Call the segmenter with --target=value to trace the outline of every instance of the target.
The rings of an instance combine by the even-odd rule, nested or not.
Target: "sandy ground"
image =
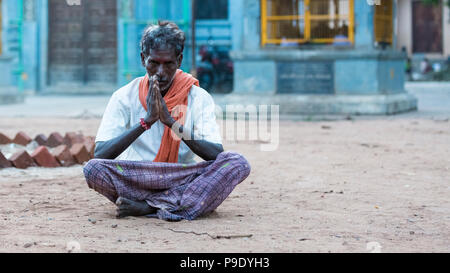
[[[78,242],[82,252],[369,252],[378,250],[382,252],[450,252],[450,121],[412,118],[414,119],[368,120],[321,122],[299,122],[281,121],[280,126],[280,141],[278,149],[272,152],[262,152],[259,142],[243,141],[236,143],[224,142],[225,149],[243,153],[252,165],[252,173],[213,214],[194,221],[169,222],[141,217],[115,218],[115,206],[105,198],[88,188],[84,180],[81,165],[55,169],[33,168],[22,170],[12,168],[0,170],[0,252],[67,252],[67,242]],[[95,135],[100,119],[39,119],[1,118],[0,131],[13,137],[20,129],[34,137],[37,133],[80,131],[86,135]]]

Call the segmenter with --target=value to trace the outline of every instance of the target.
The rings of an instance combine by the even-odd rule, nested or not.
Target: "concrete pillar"
[[[38,82],[39,84],[39,60],[38,56],[39,52],[38,30],[37,15],[36,13],[38,4],[36,0],[24,0],[23,20],[23,37],[22,50],[23,66],[24,70],[21,76],[24,83],[24,90],[33,93],[37,91],[39,87]]]
[[[243,43],[244,33],[242,27],[244,24],[244,2],[241,0],[229,0],[229,17],[231,22],[232,22],[231,26],[232,40],[232,50],[235,51],[243,49]]]
[[[355,0],[354,3],[355,28],[355,43],[354,45],[356,49],[373,49],[374,41],[375,41],[374,36],[374,7],[366,2],[368,1],[361,1]]]

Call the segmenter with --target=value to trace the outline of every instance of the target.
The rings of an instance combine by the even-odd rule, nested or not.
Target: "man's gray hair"
[[[148,56],[150,52],[150,49],[174,49],[177,57],[182,53],[184,49],[185,35],[183,31],[174,23],[169,21],[158,21],[158,24],[154,24],[150,25],[145,29],[140,43],[141,51],[145,56]]]

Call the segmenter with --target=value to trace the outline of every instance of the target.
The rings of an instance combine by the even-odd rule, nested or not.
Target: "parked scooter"
[[[214,93],[227,93],[232,91],[233,85],[233,64],[229,56],[228,49],[210,45],[202,45],[199,50],[199,53],[197,65],[197,76],[200,82],[200,86],[209,92]]]

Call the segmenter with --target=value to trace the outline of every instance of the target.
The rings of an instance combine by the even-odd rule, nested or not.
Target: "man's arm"
[[[117,137],[110,140],[96,143],[94,154],[94,158],[109,159],[114,159],[118,156],[134,142],[145,130],[139,123],[123,133],[123,134]]]
[[[114,159],[118,156],[136,140],[145,130],[139,123],[123,133],[122,135],[108,141],[97,142],[95,147],[94,158],[110,159]],[[224,151],[223,146],[220,144],[212,143],[204,140],[196,139],[190,131],[177,123],[174,120],[168,124],[172,129],[194,153],[205,160],[215,160],[220,153]]]
[[[215,160],[219,154],[223,152],[224,150],[222,145],[220,144],[213,143],[203,140],[187,140],[183,139],[183,142],[196,154],[203,159],[207,161],[210,160]]]
[[[177,136],[181,138],[186,145],[197,155],[206,161],[211,160],[215,160],[219,154],[224,151],[222,144],[212,143],[205,140],[197,139],[191,131],[173,120],[167,124]]]

